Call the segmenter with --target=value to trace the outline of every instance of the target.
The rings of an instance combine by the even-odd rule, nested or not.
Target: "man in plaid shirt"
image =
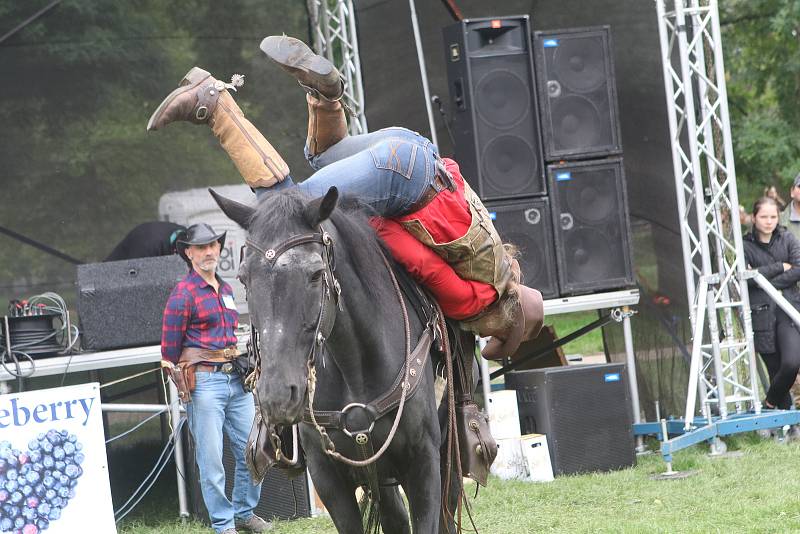
[[[234,301],[231,286],[215,274],[226,233],[216,234],[211,226],[202,223],[190,226],[177,242],[178,252],[191,267],[189,272],[172,291],[164,311],[162,333],[162,358],[174,364],[193,366],[195,384],[187,410],[188,423],[195,442],[196,461],[199,469],[201,490],[214,530],[219,534],[237,534],[237,527],[259,533],[270,529],[272,525],[252,512],[259,501],[261,486],[252,484],[244,458],[244,450],[255,413],[253,395],[244,390],[241,377],[235,372],[231,360],[237,354],[235,330],[238,323],[238,314]],[[225,494],[225,473],[223,465],[223,428],[228,436],[236,463],[232,501]]]

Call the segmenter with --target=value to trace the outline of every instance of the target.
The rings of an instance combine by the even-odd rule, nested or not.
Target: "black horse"
[[[378,481],[397,480],[407,494],[413,533],[434,533],[440,530],[443,478],[450,481],[455,495],[461,483],[441,474],[440,448],[446,433],[446,409],[437,409],[434,391],[435,377],[431,357],[412,357],[407,377],[416,376],[413,394],[402,395],[401,405],[375,420],[363,405],[393,389],[407,364],[403,358],[430,327],[423,314],[407,312],[408,333],[404,327],[404,311],[382,245],[362,212],[340,206],[336,189],[332,187],[324,198],[311,200],[295,190],[265,196],[255,209],[212,193],[225,214],[249,232],[247,254],[238,273],[247,290],[251,323],[260,354],[260,373],[255,392],[262,415],[273,425],[300,424],[300,435],[312,480],[339,533],[363,533],[362,518],[354,491],[364,483],[370,469],[345,464],[326,452],[326,448],[354,460],[379,453],[396,425],[391,442],[374,465]],[[409,532],[408,514],[396,486],[381,484],[379,490],[380,524],[386,534]],[[325,433],[308,420],[310,398],[315,413],[338,413],[354,431],[331,429]],[[368,447],[360,443],[358,423],[350,421],[350,415],[375,425],[367,435]],[[402,269],[394,269],[398,278],[407,277]],[[410,367],[420,366],[419,377]]]

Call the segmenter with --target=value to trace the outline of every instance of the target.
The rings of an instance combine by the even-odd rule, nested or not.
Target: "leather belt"
[[[421,197],[413,204],[408,209],[408,213],[413,213],[422,209],[428,205],[436,196],[441,190],[447,189],[449,185],[441,176],[437,171],[433,179],[433,183],[430,186],[426,188]],[[433,184],[438,185],[439,189],[435,188]]]
[[[194,367],[196,372],[207,372],[211,373],[220,372],[226,374],[232,374],[235,370],[233,364],[229,362],[220,365],[216,365],[198,364]]]

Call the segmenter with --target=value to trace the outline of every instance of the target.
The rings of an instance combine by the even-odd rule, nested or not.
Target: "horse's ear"
[[[209,192],[222,210],[229,218],[238,224],[244,229],[248,229],[252,215],[256,210],[252,207],[224,197],[215,192],[213,189],[209,188]]]
[[[311,228],[316,228],[322,222],[328,219],[338,203],[338,190],[335,186],[331,186],[323,198],[322,197],[314,200],[307,205],[304,211],[304,218]]]

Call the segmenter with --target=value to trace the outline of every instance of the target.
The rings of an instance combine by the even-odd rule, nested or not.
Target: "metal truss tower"
[[[326,57],[336,66],[344,78],[346,86],[343,100],[353,113],[350,123],[350,134],[368,133],[364,109],[364,97],[356,27],[355,13],[352,0],[307,0],[313,44],[317,53]]]
[[[717,0],[656,0],[664,77],[688,299],[693,333],[692,354],[685,417],[685,430],[693,429],[698,397],[702,414],[708,423],[717,414],[721,419],[750,410],[758,415],[761,411],[741,230],[739,223],[739,207],[731,137]]]

